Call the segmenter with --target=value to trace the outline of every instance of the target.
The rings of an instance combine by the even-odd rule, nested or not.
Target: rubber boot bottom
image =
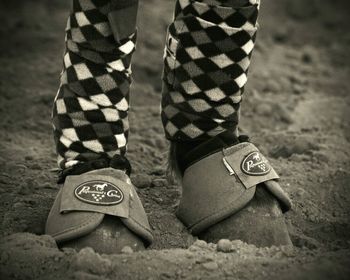
[[[124,247],[129,246],[133,251],[137,251],[144,250],[145,248],[144,244],[140,238],[136,234],[131,231],[119,220],[113,217],[106,215],[101,223],[94,231],[87,235],[76,239],[65,242],[60,245],[61,248],[68,247],[73,248],[79,250],[86,247],[90,247],[94,249],[96,253],[105,254],[114,254],[121,253]]]
[[[268,190],[262,185],[258,185],[256,191],[255,196],[249,203],[249,204],[240,211],[233,215],[210,227],[199,235],[199,238],[208,242],[217,243],[220,239],[241,240],[249,244],[253,244],[258,247],[266,247],[286,245],[292,245],[292,241],[291,241],[283,215],[278,202]]]

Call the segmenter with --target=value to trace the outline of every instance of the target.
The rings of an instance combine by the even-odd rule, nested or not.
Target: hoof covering
[[[292,244],[283,215],[279,203],[271,193],[267,189],[262,186],[258,186],[253,199],[240,211],[210,227],[199,234],[200,238],[205,240],[208,242],[217,243],[222,237],[231,240],[241,240],[249,244],[253,244],[259,247],[269,247],[273,245],[277,246],[284,245],[292,245]]]
[[[106,168],[89,172],[76,176],[68,176],[63,186],[57,196],[48,218],[46,226],[46,233],[54,237],[57,243],[61,246],[67,246],[79,249],[85,247],[92,247],[96,251],[102,253],[115,253],[120,252],[123,247],[127,246],[131,247],[134,251],[140,250],[151,243],[153,239],[146,214],[139,198],[128,176],[122,171],[110,168]]]
[[[239,239],[259,245],[282,243],[284,245],[290,244],[290,238],[282,238],[279,242],[276,235],[270,241],[258,243],[255,239],[257,233],[269,235],[271,221],[286,231],[282,213],[291,208],[291,202],[288,196],[282,189],[277,181],[279,177],[266,159],[253,144],[245,142],[227,148],[201,159],[190,166],[185,170],[182,182],[183,194],[177,213],[178,218],[183,222],[194,235],[198,235],[209,241],[216,241],[222,238]],[[242,238],[242,231],[250,231],[254,237]],[[241,217],[240,221],[235,218]],[[217,228],[214,233],[213,228]]]

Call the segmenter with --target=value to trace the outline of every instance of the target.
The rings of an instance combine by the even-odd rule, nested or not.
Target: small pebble
[[[143,188],[147,188],[151,186],[152,180],[150,176],[143,174],[137,174],[132,178],[132,182],[136,185],[135,186],[141,189]]]
[[[233,250],[231,241],[227,239],[222,239],[218,241],[217,246],[217,251],[222,252],[229,253],[227,252],[232,252],[232,250]]]
[[[195,241],[192,245],[192,246],[203,247],[207,247],[207,245],[208,245],[206,241],[202,240],[199,240],[199,239]]]
[[[130,254],[134,252],[132,248],[129,246],[124,246],[121,251],[121,253],[128,254]]]
[[[109,259],[101,257],[98,253],[94,253],[96,252],[91,248],[88,247],[81,249],[77,255],[76,255],[72,265],[75,269],[81,271],[90,272],[94,274],[101,275],[106,274],[110,271],[111,267],[111,262]]]
[[[208,246],[208,244],[203,240],[196,240],[189,248],[190,251],[196,251],[200,249],[207,248]]]
[[[298,188],[297,192],[296,193],[298,197],[303,197],[305,195],[306,191],[302,188]]]

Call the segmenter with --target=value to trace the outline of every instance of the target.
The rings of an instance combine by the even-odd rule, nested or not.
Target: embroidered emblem
[[[253,153],[248,154],[242,162],[241,167],[242,171],[246,174],[250,175],[257,176],[265,175],[269,173],[271,169],[271,167],[267,159],[262,155],[258,152],[251,152]]]
[[[74,193],[77,198],[82,201],[93,204],[102,205],[113,205],[118,204],[122,202],[124,198],[123,192],[116,186],[108,182],[104,181],[89,181],[80,185],[75,189]]]

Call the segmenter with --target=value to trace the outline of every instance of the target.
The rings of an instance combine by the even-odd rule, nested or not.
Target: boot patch
[[[249,175],[258,176],[265,175],[269,173],[271,169],[271,167],[268,161],[263,155],[256,151],[254,151],[247,155],[244,159],[241,164],[241,168],[244,173]]]
[[[89,181],[81,184],[75,189],[74,193],[77,199],[91,204],[100,205],[113,205],[118,204],[122,202],[124,198],[124,194],[118,187],[113,184],[106,181]]]

